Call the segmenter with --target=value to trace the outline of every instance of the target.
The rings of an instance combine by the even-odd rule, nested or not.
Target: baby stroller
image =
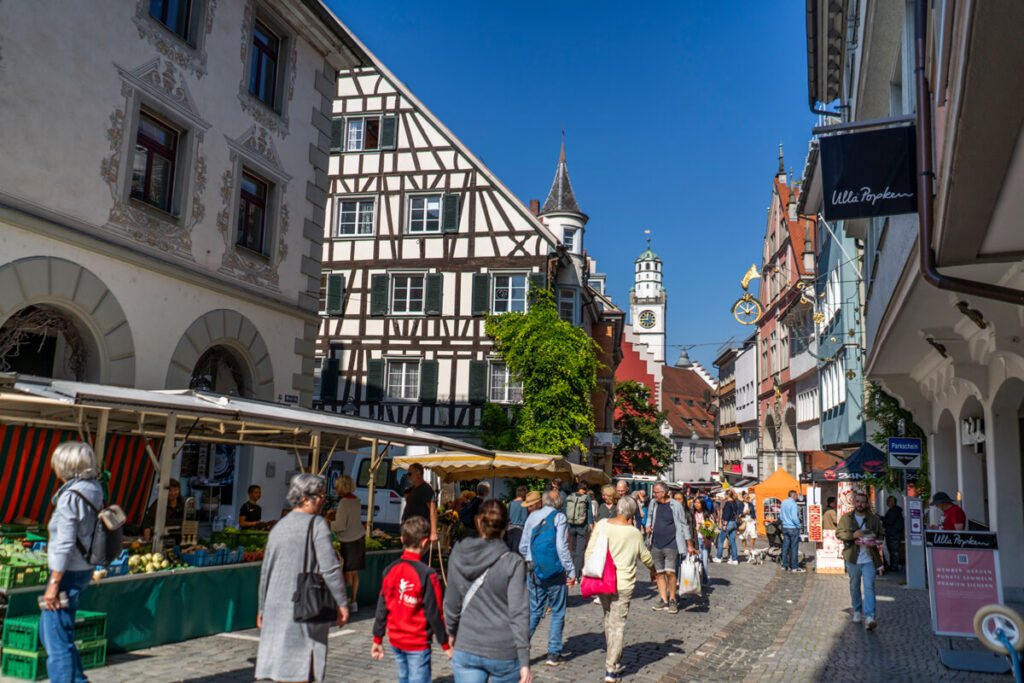
[[[781,558],[782,548],[782,529],[781,524],[777,521],[765,521],[765,533],[770,547],[766,551],[768,556],[777,561]]]

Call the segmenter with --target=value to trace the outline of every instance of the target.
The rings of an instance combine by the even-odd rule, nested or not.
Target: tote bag
[[[584,598],[589,598],[601,594],[613,594],[617,592],[617,571],[611,553],[606,548],[605,555],[605,563],[601,579],[584,576],[581,582],[581,593]]]
[[[302,572],[298,574],[296,588],[293,598],[293,620],[300,623],[329,623],[337,620],[338,606],[319,569],[315,547],[313,547],[313,525],[318,517],[312,516],[308,526]],[[312,548],[312,560],[310,563],[310,552]]]
[[[595,546],[590,556],[582,568],[582,574],[584,578],[602,579],[604,573],[606,556],[608,553],[608,540],[606,534],[602,531],[595,541]]]
[[[680,574],[678,578],[678,593],[680,596],[693,594],[699,595],[702,589],[701,582],[701,566],[695,555],[689,555],[682,561],[680,569]]]

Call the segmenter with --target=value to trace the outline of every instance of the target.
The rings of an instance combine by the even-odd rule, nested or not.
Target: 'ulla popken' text
[[[834,190],[832,196],[832,204],[836,206],[842,205],[859,204],[867,203],[873,206],[880,200],[889,200],[907,198],[912,198],[914,195],[908,192],[903,193],[891,191],[888,186],[880,192],[872,192],[872,188],[866,186],[856,190]]]

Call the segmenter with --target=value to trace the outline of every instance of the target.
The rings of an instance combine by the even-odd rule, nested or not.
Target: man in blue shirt
[[[529,570],[528,582],[530,606],[530,632],[531,638],[546,610],[550,606],[551,614],[546,665],[558,666],[562,659],[562,633],[566,608],[568,588],[575,584],[576,572],[567,543],[568,525],[566,516],[561,512],[564,502],[561,492],[550,490],[543,495],[543,507],[532,510],[525,524],[519,548],[521,555],[526,559]],[[535,529],[540,539],[541,532],[538,528],[545,522],[554,524],[555,548],[562,571],[543,578],[537,575],[537,565],[543,561],[542,557],[534,558],[533,545]],[[523,503],[530,508],[532,492]],[[537,552],[546,550],[541,546]]]
[[[801,525],[797,500],[798,493],[794,490],[789,490],[787,499],[781,504],[779,521],[782,527],[783,538],[782,557],[782,569],[797,573],[802,573],[806,571],[799,567],[798,556],[799,537]]]

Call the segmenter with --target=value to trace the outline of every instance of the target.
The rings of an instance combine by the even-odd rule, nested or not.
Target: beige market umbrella
[[[574,480],[582,480],[589,484],[598,485],[611,484],[611,479],[603,470],[596,468],[574,463],[570,463],[572,470]]]

